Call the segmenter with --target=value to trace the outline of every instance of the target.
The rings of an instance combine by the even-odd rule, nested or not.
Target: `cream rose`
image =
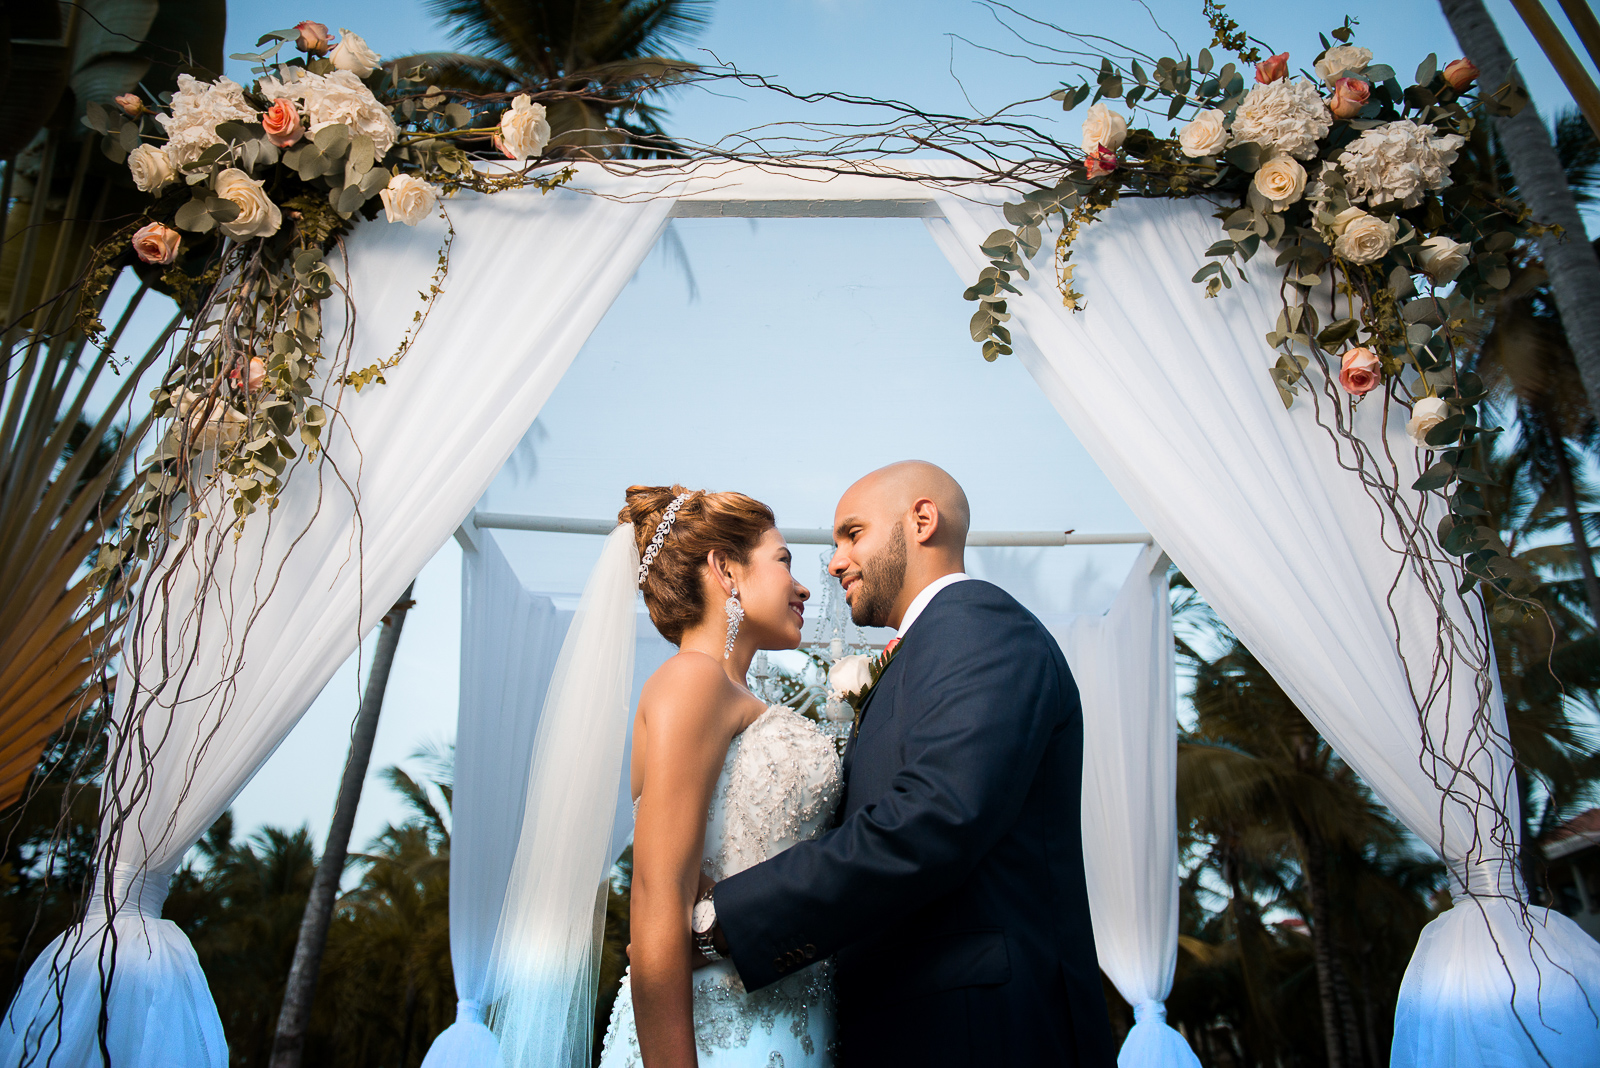
[[[388,221],[414,226],[432,213],[437,203],[437,193],[430,184],[412,175],[404,174],[391,179],[388,185],[379,192]]]
[[[169,265],[174,262],[181,245],[181,237],[178,232],[160,223],[153,222],[137,230],[132,239],[132,248],[142,262],[150,264]]]
[[[1354,264],[1372,263],[1382,258],[1392,247],[1398,231],[1398,224],[1396,220],[1385,221],[1358,209],[1348,209],[1335,218],[1334,228],[1337,238],[1334,244],[1334,254]]]
[[[1224,112],[1219,109],[1208,109],[1200,113],[1180,131],[1179,140],[1180,148],[1186,156],[1193,158],[1213,156],[1219,153],[1227,146],[1228,132],[1224,122]]]
[[[524,94],[515,97],[510,108],[502,115],[495,143],[506,156],[519,162],[541,155],[552,134],[544,106],[532,102],[530,97]]]
[[[1354,46],[1340,45],[1327,50],[1322,57],[1315,62],[1314,68],[1325,83],[1332,84],[1337,76],[1346,70],[1361,71],[1371,63],[1374,54],[1368,49]]]
[[[1423,271],[1437,285],[1449,284],[1468,266],[1471,246],[1441,235],[1427,239],[1422,244],[1418,257]]]
[[[828,686],[831,696],[839,700],[847,695],[859,693],[871,684],[870,666],[872,658],[864,653],[842,657],[831,666],[828,675]]]
[[[1259,167],[1252,181],[1252,192],[1267,202],[1266,207],[1273,211],[1281,211],[1302,198],[1306,187],[1307,173],[1299,161],[1287,156],[1279,156],[1268,160]]]
[[[140,144],[128,156],[128,166],[135,185],[141,192],[156,193],[176,178],[176,169],[171,159],[164,150],[148,144]]]
[[[1426,440],[1427,433],[1450,416],[1449,407],[1442,399],[1430,396],[1419,399],[1414,403],[1411,416],[1406,425],[1406,432],[1418,447],[1431,448]]]
[[[380,62],[380,58],[359,35],[342,28],[339,42],[333,49],[329,58],[337,70],[351,72],[359,78],[366,78],[376,70]]]
[[[228,168],[217,176],[215,188],[217,195],[234,203],[241,210],[234,219],[219,225],[222,232],[236,239],[244,239],[270,236],[278,231],[282,223],[280,210],[265,193],[262,182],[251,178],[244,172],[235,168]]]
[[[1091,152],[1097,147],[1104,147],[1114,151],[1122,146],[1127,134],[1127,123],[1125,117],[1113,111],[1102,102],[1089,108],[1082,127],[1082,146],[1086,152]]]

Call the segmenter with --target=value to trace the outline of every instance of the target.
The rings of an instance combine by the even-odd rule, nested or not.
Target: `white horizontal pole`
[[[1148,544],[1153,540],[1147,532],[1088,533],[1041,531],[972,531],[966,541],[969,547],[1023,547],[1122,544]],[[617,525],[615,521],[488,512],[477,512],[468,517],[468,525],[478,528],[598,535],[608,535]],[[792,544],[817,545],[833,545],[832,532],[826,528],[801,528],[779,527],[785,539]]]

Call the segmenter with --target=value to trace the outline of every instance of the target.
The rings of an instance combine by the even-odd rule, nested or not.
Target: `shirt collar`
[[[908,607],[895,636],[902,639],[916,620],[937,593],[949,586],[961,581],[967,580],[971,577],[962,571],[942,576],[932,581],[919,592]]]

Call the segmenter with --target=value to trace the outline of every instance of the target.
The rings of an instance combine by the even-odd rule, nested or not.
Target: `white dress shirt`
[[[957,572],[942,576],[932,581],[919,592],[907,608],[896,634],[897,639],[904,637],[919,616],[937,593],[951,585],[972,578],[964,572]]]

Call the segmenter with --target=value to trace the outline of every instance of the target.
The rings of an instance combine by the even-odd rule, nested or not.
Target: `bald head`
[[[924,461],[908,460],[892,464],[872,472],[857,481],[841,500],[841,507],[856,494],[893,513],[909,514],[919,501],[931,502],[937,512],[938,522],[928,543],[944,547],[953,547],[959,554],[964,548],[970,522],[970,509],[966,495],[956,480],[940,467]]]
[[[971,515],[966,495],[958,483],[943,469],[924,461],[904,461],[876,470],[856,482],[843,495],[836,510],[834,535],[836,551],[828,569],[842,581],[857,624],[896,627],[910,601],[932,580],[964,569],[964,551]]]

